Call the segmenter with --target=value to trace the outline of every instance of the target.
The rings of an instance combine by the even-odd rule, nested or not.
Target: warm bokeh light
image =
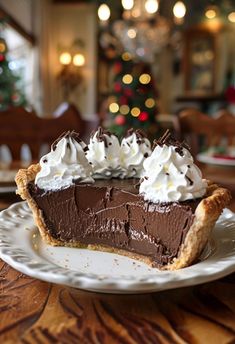
[[[145,105],[147,108],[151,108],[155,106],[155,100],[152,98],[148,98],[147,100],[146,98]]]
[[[122,1],[122,5],[125,10],[129,10],[132,9],[132,8],[134,4],[134,0],[122,0],[121,3]]]
[[[231,12],[228,16],[228,20],[233,23],[235,23],[235,12]]]
[[[150,14],[152,14],[156,12],[157,12],[158,8],[158,1],[156,0],[147,0],[145,3],[145,7],[146,11]]]
[[[125,74],[122,79],[123,83],[128,84],[129,84],[133,81],[133,77],[129,74]]]
[[[208,9],[207,11],[206,9],[205,15],[208,19],[212,19],[216,17],[216,11],[213,9]]]
[[[141,13],[139,8],[134,8],[131,13],[134,18],[136,18],[140,17]]]
[[[4,43],[0,43],[0,53],[1,53],[5,52],[6,48],[6,45]]]
[[[113,113],[115,113],[119,111],[119,105],[116,103],[111,103],[109,106],[109,111]]]
[[[183,2],[181,1],[177,1],[179,2],[176,2],[173,8],[173,13],[176,18],[183,18],[185,16],[186,12],[186,8]]]
[[[80,54],[75,54],[73,58],[73,64],[76,66],[83,66],[85,63],[85,59],[84,55]]]
[[[152,77],[148,74],[141,74],[139,78],[140,83],[144,84],[148,84],[150,82],[151,78]]]
[[[138,117],[140,113],[140,109],[137,107],[135,107],[131,109],[131,115],[134,117]]]
[[[113,96],[110,96],[108,99],[108,103],[111,104],[112,103],[116,103],[117,101],[117,97]]]
[[[60,63],[64,65],[68,65],[70,64],[72,59],[71,54],[67,52],[63,52],[60,56],[59,59]]]
[[[132,28],[128,30],[127,33],[128,37],[132,39],[136,37],[136,30]]]
[[[127,115],[129,113],[130,109],[128,105],[121,105],[120,108],[120,113],[124,115]]]
[[[100,5],[98,9],[98,16],[101,21],[107,21],[109,19],[110,15],[110,11],[109,7],[105,4],[104,3]]]
[[[125,61],[130,61],[132,57],[131,58],[131,54],[127,52],[124,52],[122,55],[122,59]]]

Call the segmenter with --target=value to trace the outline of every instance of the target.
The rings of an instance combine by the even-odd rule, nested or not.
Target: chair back
[[[180,129],[182,138],[186,139],[191,147],[192,153],[195,157],[198,152],[203,149],[210,149],[222,145],[228,147],[235,145],[235,118],[232,114],[225,110],[222,110],[211,117],[195,109],[188,109],[180,112],[179,117]]]
[[[50,145],[62,132],[69,130],[74,130],[81,133],[79,134],[84,134],[85,126],[77,109],[71,104],[64,113],[60,117],[54,118],[39,118],[34,111],[28,111],[23,108],[13,108],[3,112],[0,112],[0,145],[7,145],[11,153],[12,160],[17,161],[21,161],[21,149],[24,144],[28,145],[31,152],[32,160],[38,160],[40,154],[40,150],[43,144],[47,144]]]

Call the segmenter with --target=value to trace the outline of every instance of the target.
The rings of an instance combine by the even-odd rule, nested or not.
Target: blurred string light
[[[133,77],[129,74],[125,74],[122,79],[123,83],[128,84],[132,83],[133,79]]]
[[[231,12],[228,16],[228,20],[233,23],[235,23],[235,12]]]
[[[125,10],[131,10],[133,8],[134,4],[134,0],[122,0],[121,3],[122,1],[122,5]]]
[[[147,108],[151,108],[155,106],[155,100],[152,98],[148,98],[147,100],[146,98],[145,105]]]
[[[141,12],[140,8],[134,8],[131,13],[132,17],[137,18],[141,16]]]
[[[158,8],[158,1],[156,0],[147,0],[145,3],[145,7],[146,11],[150,14],[153,14],[157,12]]]
[[[138,117],[140,113],[140,109],[137,107],[135,107],[131,109],[131,115],[134,117]]]
[[[107,5],[103,3],[103,4],[100,5],[98,9],[98,16],[101,21],[107,21],[110,17],[110,10],[108,6],[109,5]]]
[[[0,45],[0,53],[4,53],[6,50],[6,45],[5,44],[1,42]]]
[[[148,74],[141,74],[139,78],[140,83],[143,84],[148,84],[150,82],[151,78],[152,77]]]
[[[119,111],[119,105],[116,103],[111,103],[109,106],[109,111],[113,113],[115,113]]]
[[[130,53],[128,52],[124,52],[122,55],[122,59],[125,61],[130,61],[132,57]]]
[[[127,115],[129,113],[130,109],[128,105],[121,105],[120,108],[120,113],[124,115]]]
[[[136,37],[136,30],[134,28],[130,28],[127,32],[128,37],[133,39],[134,38]]]

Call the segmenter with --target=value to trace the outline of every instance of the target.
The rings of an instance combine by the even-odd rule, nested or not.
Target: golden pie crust
[[[161,269],[174,270],[189,266],[198,259],[207,242],[215,223],[222,211],[229,203],[231,199],[231,194],[227,189],[220,187],[212,182],[208,181],[208,187],[205,197],[201,200],[196,209],[193,223],[190,228],[180,249],[177,257],[173,259],[171,263],[161,268]],[[153,261],[148,257],[118,249],[99,245],[85,245],[78,242],[72,243],[66,243],[51,237],[47,229],[42,216],[42,213],[28,191],[28,183],[34,181],[36,175],[40,170],[40,164],[35,164],[26,169],[20,169],[16,176],[16,183],[18,188],[17,192],[23,200],[26,200],[33,213],[34,220],[39,229],[41,236],[48,244],[56,246],[67,246],[80,247],[102,251],[112,252],[143,261],[152,266],[154,265]]]

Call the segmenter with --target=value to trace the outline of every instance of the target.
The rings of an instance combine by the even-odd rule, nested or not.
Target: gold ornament
[[[4,53],[6,50],[6,45],[2,42],[0,42],[0,53]]]

